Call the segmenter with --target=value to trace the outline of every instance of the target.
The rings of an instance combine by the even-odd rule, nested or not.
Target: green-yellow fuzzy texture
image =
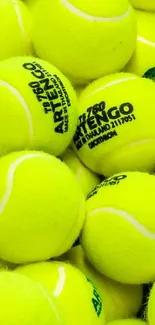
[[[96,289],[92,284],[89,279],[84,276],[79,270],[68,263],[60,262],[44,262],[40,263],[36,263],[17,268],[16,271],[31,278],[33,280],[43,285],[51,291],[57,300],[63,312],[65,318],[66,324],[72,324],[77,325],[81,324],[90,325],[99,325],[104,324],[104,316],[102,304],[101,299]]]
[[[62,312],[54,298],[49,291],[40,284],[34,282],[28,278],[23,275],[5,271],[0,273],[0,289],[1,305],[0,322],[1,324],[10,325],[14,324],[15,325],[32,325],[36,324],[41,325],[64,325],[63,317]]]
[[[132,57],[125,69],[126,71],[134,73],[140,76],[146,76],[144,77],[155,79],[155,36],[154,32],[155,26],[155,13],[137,10],[136,9],[136,14],[137,18],[138,28],[137,43],[136,48]],[[154,3],[154,10],[155,8],[155,1]],[[151,1],[146,2],[149,4],[150,2]]]
[[[65,164],[55,157],[42,152],[26,151],[8,154],[0,159],[0,215],[1,219],[0,228],[0,258],[18,264],[46,260],[52,257],[59,256],[70,248],[79,235],[85,218],[85,202],[83,193],[74,175]]]
[[[125,172],[116,175],[102,182],[90,195],[86,203],[86,218],[82,232],[81,242],[86,255],[89,260],[100,272],[113,279],[122,283],[139,284],[152,282],[155,278],[154,255],[155,257],[155,223],[154,219],[155,211],[154,199],[155,185],[155,176],[146,173],[134,172]]]
[[[145,10],[151,11],[155,11],[155,1],[153,0],[130,0],[130,2],[135,8]]]
[[[79,116],[77,129],[73,139],[73,146],[77,154],[84,164],[95,172],[108,177],[113,175],[119,172],[136,170],[152,172],[155,167],[155,130],[154,126],[155,114],[154,104],[155,100],[155,83],[148,79],[142,78],[130,73],[116,73],[102,78],[90,84],[83,92],[80,97],[78,104],[78,112]]]
[[[34,57],[14,57],[0,62],[0,105],[1,109],[0,114],[0,156],[12,151],[30,149],[42,150],[49,153],[57,156],[63,153],[70,143],[75,132],[77,124],[77,100],[75,92],[69,80],[57,69],[49,63]]]
[[[140,308],[142,301],[142,285],[131,285],[123,284],[113,281],[113,280],[102,275],[90,264],[86,257],[81,245],[79,245],[74,247],[68,252],[63,256],[64,260],[68,261],[82,271],[86,276],[90,278],[95,285],[98,290],[103,302],[103,310],[105,321],[106,323],[112,321],[116,319],[124,318],[133,317],[137,314]]]
[[[100,179],[99,176],[94,173],[85,166],[79,159],[72,149],[68,148],[62,156],[63,161],[65,162],[68,167],[72,170],[76,177],[82,189],[85,196],[86,197],[94,188],[94,187],[100,183]]]
[[[12,1],[8,0],[0,0],[0,33],[1,37],[0,56],[0,61],[14,56],[21,56],[28,55],[32,54],[32,44],[31,39],[32,25],[31,16],[27,8],[23,2],[19,0]]]
[[[136,44],[136,21],[134,12],[127,0],[120,0],[109,2],[106,0],[85,1],[87,0],[67,0],[61,1],[57,0],[53,1],[49,0],[40,0],[35,2],[33,9],[33,16],[34,20],[33,29],[33,40],[35,50],[39,57],[44,59],[55,65],[75,83],[85,83],[89,81],[114,72],[119,71],[126,65],[132,54]],[[51,34],[51,30],[56,31]]]

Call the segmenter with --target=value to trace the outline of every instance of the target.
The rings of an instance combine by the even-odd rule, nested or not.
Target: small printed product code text
[[[37,101],[41,103],[44,113],[47,114],[52,113],[53,121],[55,126],[54,129],[56,133],[62,133],[62,134],[67,132],[69,127],[69,122],[68,109],[71,105],[70,99],[65,87],[63,83],[57,74],[51,74],[38,63],[34,61],[33,63],[28,62],[23,64],[23,68],[29,71],[33,77],[33,79],[28,85],[36,97]]]

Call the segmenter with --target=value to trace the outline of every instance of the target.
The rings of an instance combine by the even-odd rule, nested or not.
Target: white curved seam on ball
[[[155,234],[151,232],[148,230],[136,220],[135,221],[134,217],[123,210],[113,208],[109,207],[106,207],[98,209],[91,211],[93,212],[88,213],[89,216],[99,213],[105,212],[109,213],[113,213],[115,216],[116,214],[118,215],[122,218],[127,221],[137,230],[146,237],[151,239],[155,240]]]
[[[65,268],[61,266],[62,267],[58,267],[59,277],[59,279],[55,289],[53,293],[55,297],[58,297],[60,295],[64,288],[66,278],[65,269]]]
[[[63,323],[61,322],[60,317],[53,302],[52,303],[52,298],[51,300],[49,295],[48,297],[48,295],[43,288],[39,283],[36,283],[38,287],[43,294],[46,299],[49,303],[53,310],[60,325]]]
[[[140,77],[136,76],[130,76],[132,77],[127,77],[117,80],[112,81],[103,86],[99,87],[95,90],[91,92],[88,95],[84,96],[84,99],[89,98],[91,96],[93,95],[91,94],[95,94],[101,91],[116,85],[121,83],[124,82],[122,83],[132,80],[134,80]]]
[[[144,38],[145,37],[138,36],[138,41],[141,41],[143,43],[147,44],[147,45],[155,47],[155,43]]]
[[[10,91],[19,101],[24,109],[25,112],[27,117],[29,128],[29,135],[30,139],[32,138],[33,134],[33,127],[30,111],[28,106],[26,102],[22,96],[21,95],[19,91],[12,86],[7,83],[4,81],[0,80],[0,85],[1,85],[5,87],[10,90]]]
[[[68,10],[81,17],[91,21],[109,22],[116,21],[120,21],[127,17],[129,14],[131,9],[130,5],[128,8],[125,13],[117,17],[112,17],[106,18],[97,16],[93,16],[84,12],[77,8],[68,1],[66,0],[60,0],[60,1]]]
[[[77,179],[79,182],[82,176],[83,171],[81,167],[80,169],[79,167],[77,175]]]
[[[30,154],[24,155],[24,156],[19,158],[13,163],[11,165],[8,171],[7,179],[7,183],[6,190],[2,199],[0,202],[0,213],[2,213],[8,201],[11,194],[12,189],[13,185],[13,180],[15,171],[18,166],[23,162],[28,159],[29,159],[40,156],[41,157],[43,157],[43,155],[38,153],[34,154]],[[48,156],[44,156],[44,158],[48,158]]]
[[[13,0],[13,3],[15,11],[17,18],[21,31],[24,42],[25,40],[24,46],[27,41],[26,35],[22,19],[21,14],[19,7],[19,2],[18,4],[16,0]],[[25,49],[25,54],[26,52],[26,47]]]

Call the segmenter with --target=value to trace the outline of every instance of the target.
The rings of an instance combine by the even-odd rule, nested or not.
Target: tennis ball
[[[29,277],[34,280],[38,283],[40,283],[49,289],[58,301],[61,308],[64,314],[65,319],[67,324],[72,324],[77,325],[82,324],[89,325],[104,324],[103,319],[102,304],[101,299],[96,289],[88,278],[87,278],[77,269],[71,265],[66,263],[60,262],[43,262],[41,263],[29,264],[29,265],[17,268],[17,272],[18,272]]]
[[[138,312],[142,303],[142,297],[143,291],[141,285],[132,285],[122,284],[114,281],[102,275],[96,270],[93,267],[86,258],[85,254],[80,244],[79,246],[74,247],[68,252],[64,255],[64,259],[71,263],[83,272],[86,276],[92,280],[98,290],[103,302],[103,308],[105,323],[116,319],[132,317],[136,315]]]
[[[147,316],[149,325],[154,325],[155,321],[155,283],[154,283],[150,292],[149,300],[148,301],[147,312]]]
[[[130,0],[130,2],[135,8],[140,9],[151,11],[155,11],[155,1],[153,0],[148,0],[150,1],[146,0]]]
[[[136,38],[137,32],[135,14],[133,8],[129,5],[128,0],[120,0],[109,2],[106,0],[56,0],[54,1],[48,0],[35,1],[33,8],[33,16],[34,20],[32,36],[36,53],[39,57],[48,61],[56,66],[76,84],[80,83],[84,84],[91,80],[96,79],[102,76],[121,70],[129,60],[133,52],[136,45]],[[51,34],[51,30],[56,31]]]
[[[81,237],[81,242],[86,255],[89,261],[95,266],[97,270],[115,280],[120,282],[132,284],[139,284],[152,282],[155,278],[154,255],[155,257],[155,224],[154,220],[155,210],[154,200],[155,186],[155,176],[146,173],[134,172],[126,172],[116,175],[102,182],[88,197],[86,208],[86,218]]]
[[[15,56],[19,56],[28,55],[32,53],[32,44],[31,39],[32,27],[32,23],[31,16],[27,8],[23,2],[19,0],[0,0],[0,34],[1,38],[0,55],[0,60]]]
[[[45,260],[62,254],[66,251],[71,248],[74,242],[79,235],[82,227],[85,215],[85,201],[81,190],[73,174],[66,165],[54,156],[40,152],[16,152],[5,156],[0,159],[0,214],[1,218],[0,229],[0,258],[16,264]]]
[[[99,177],[94,173],[87,168],[78,158],[72,149],[68,148],[62,156],[62,159],[64,162],[72,171],[75,175],[82,189],[85,196],[86,197],[94,188],[97,185],[101,182]]]
[[[28,278],[22,275],[11,272],[4,271],[0,273],[0,296],[1,304],[0,323],[7,325],[32,325],[36,324],[41,325],[60,325],[64,324],[62,312],[58,305],[57,301],[52,296],[51,292],[44,288],[41,284],[34,282]]]
[[[55,67],[44,61],[31,57],[17,57],[2,61],[0,64],[0,146],[0,155],[6,154],[7,152],[28,149],[42,150],[55,155],[60,155],[67,147],[71,141],[75,131],[77,123],[77,99],[74,91],[69,81]]]
[[[140,319],[119,319],[121,320],[112,321],[114,322],[110,322],[106,325],[147,325],[147,323]]]
[[[153,171],[155,166],[155,130],[154,126],[155,116],[155,83],[150,80],[139,77],[133,74],[125,73],[119,73],[104,77],[94,82],[83,91],[78,104],[79,112],[78,124],[76,132],[73,139],[73,147],[81,161],[89,168],[95,172],[106,176],[110,176],[118,172],[125,170]]]
[[[125,69],[126,71],[134,73],[138,75],[143,76],[147,78],[151,78],[155,80],[155,37],[154,33],[155,27],[155,13],[146,12],[140,11],[136,11],[137,17],[138,27],[138,31],[137,44],[136,49],[131,59],[127,65]]]

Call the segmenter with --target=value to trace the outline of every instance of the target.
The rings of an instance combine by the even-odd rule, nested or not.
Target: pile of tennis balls
[[[10,325],[155,325],[155,74],[155,0],[0,0],[0,197],[0,324]]]

